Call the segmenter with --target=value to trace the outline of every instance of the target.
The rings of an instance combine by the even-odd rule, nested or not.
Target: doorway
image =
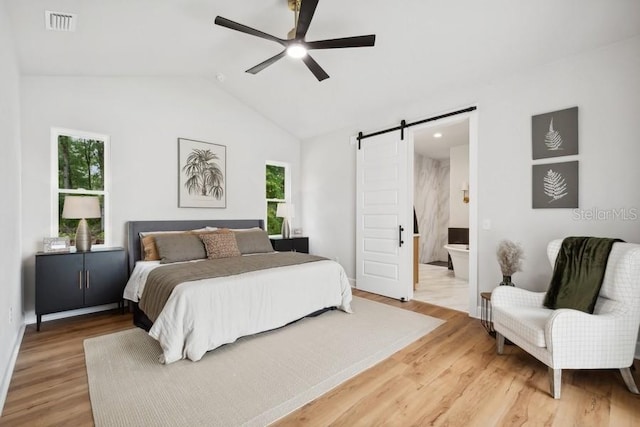
[[[477,119],[476,106],[407,124],[404,120],[400,126],[352,138],[353,145],[357,146],[356,209],[356,288],[405,301],[413,298],[413,281],[411,271],[411,256],[414,247],[413,239],[406,235],[412,230],[414,187],[414,134],[438,126],[456,123],[466,119],[468,126],[468,188],[464,193],[468,202],[468,283],[467,302],[469,315],[474,317],[478,315],[477,270],[477,208],[476,201],[477,161]]]
[[[412,128],[414,144],[414,204],[418,225],[419,242],[418,253],[419,276],[414,293],[414,299],[468,313],[477,318],[477,206],[475,202],[477,170],[477,115],[476,111],[427,123]]]

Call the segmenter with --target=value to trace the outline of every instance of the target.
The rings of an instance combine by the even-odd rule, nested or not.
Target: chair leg
[[[561,395],[561,385],[562,369],[554,369],[549,366],[548,370],[550,385],[550,392],[554,399],[560,399]]]
[[[496,333],[496,334],[497,353],[500,355],[502,355],[503,354],[504,346],[505,339],[503,335],[497,332]]]
[[[636,394],[640,394],[640,391],[639,391],[637,386],[636,385],[632,374],[630,368],[620,368],[620,371],[622,375],[624,381],[626,385],[630,392]]]

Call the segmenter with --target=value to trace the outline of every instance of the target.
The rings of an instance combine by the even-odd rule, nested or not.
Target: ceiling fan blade
[[[302,0],[298,17],[296,32],[296,39],[304,39],[309,27],[311,21],[315,12],[319,0]]]
[[[318,81],[322,81],[330,77],[321,67],[311,56],[307,54],[302,59],[305,64],[314,75]]]
[[[348,37],[343,38],[322,40],[310,42],[304,42],[308,50],[317,49],[349,48],[360,47],[370,47],[375,45],[375,35],[366,35],[362,36]]]
[[[249,69],[245,71],[248,73],[255,74],[256,74],[274,63],[286,55],[286,50],[278,54]]]
[[[285,40],[279,38],[255,29],[220,16],[216,16],[214,23],[217,25],[221,26],[244,33],[272,41],[276,42],[284,46],[285,44]]]

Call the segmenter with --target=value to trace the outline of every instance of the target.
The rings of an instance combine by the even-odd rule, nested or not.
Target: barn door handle
[[[404,229],[400,224],[399,226],[399,247],[403,247],[402,246],[404,242],[402,238],[402,234],[404,230]]]

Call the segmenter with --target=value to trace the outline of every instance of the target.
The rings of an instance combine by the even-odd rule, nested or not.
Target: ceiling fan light
[[[307,52],[306,48],[300,44],[296,43],[289,45],[287,49],[287,55],[294,58],[302,58],[306,56]]]

